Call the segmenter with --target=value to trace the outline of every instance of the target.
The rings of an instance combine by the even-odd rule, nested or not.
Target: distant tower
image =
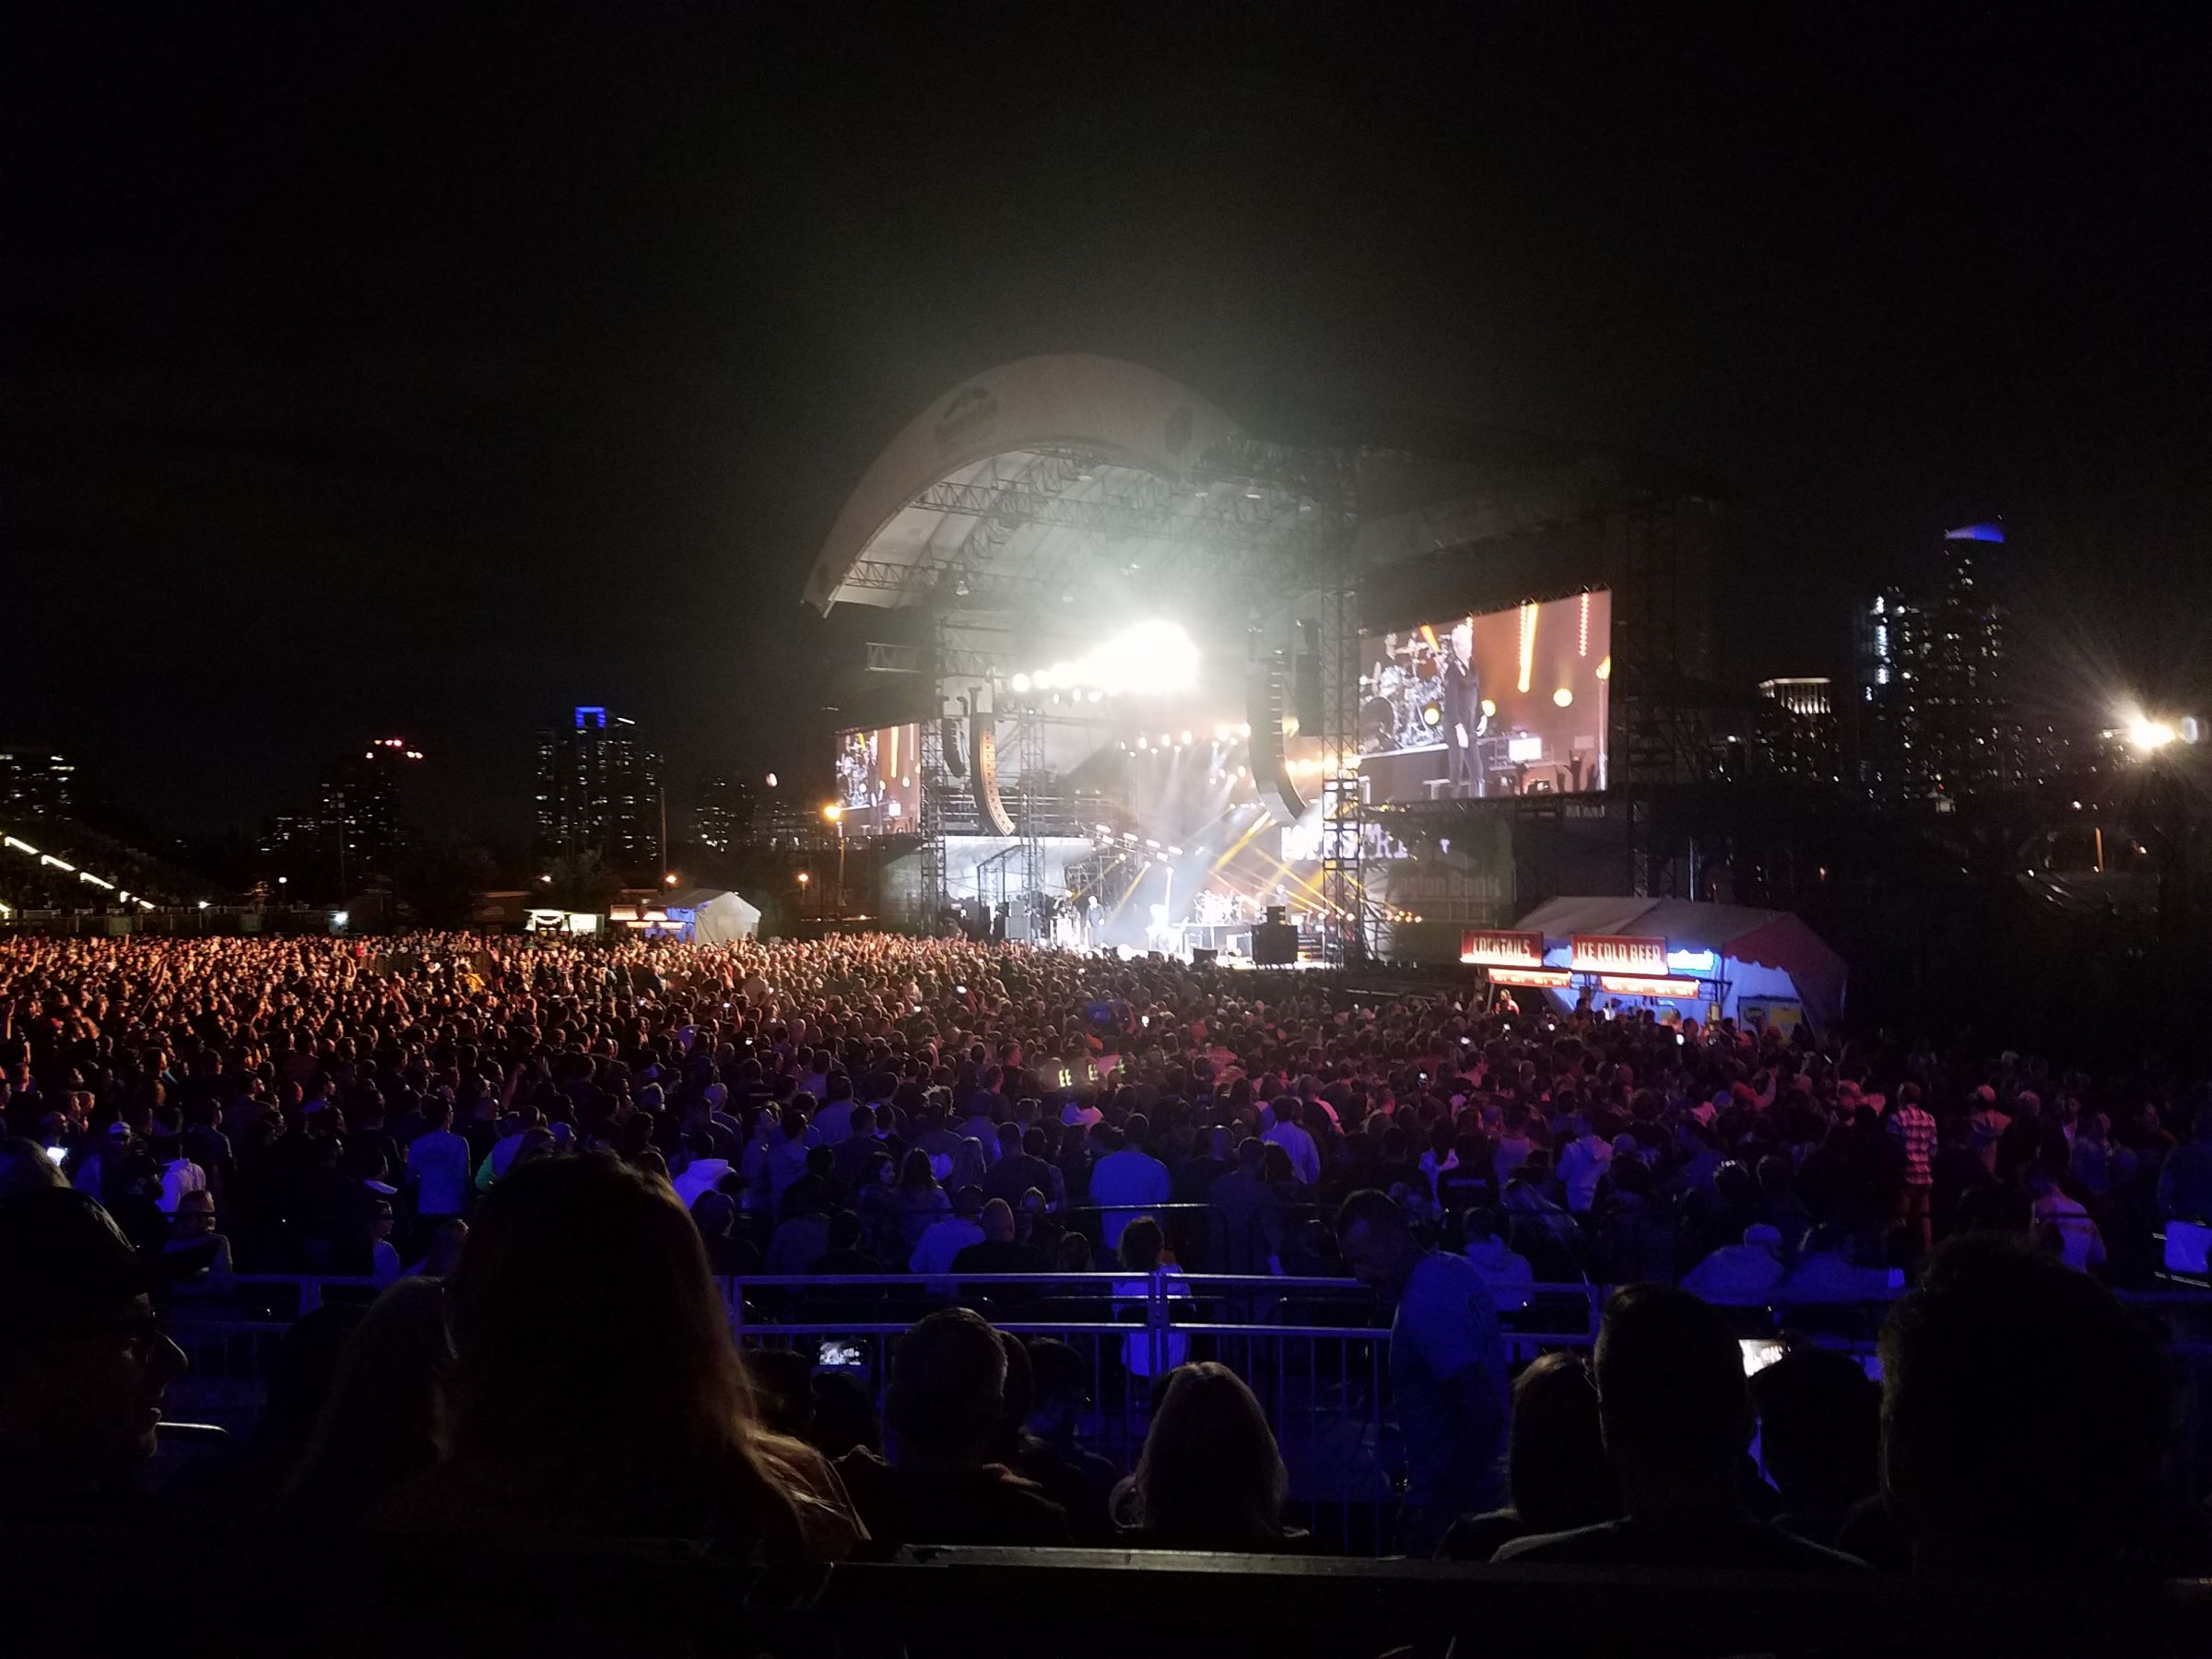
[[[661,761],[642,742],[634,721],[595,706],[577,706],[568,724],[542,729],[538,746],[538,785],[535,803],[539,856],[546,858],[597,853],[607,865],[631,879],[641,879],[661,862]]]
[[[1945,794],[1958,799],[2004,787],[2016,781],[2019,767],[2008,691],[2005,649],[2006,618],[1997,597],[1999,573],[1995,568],[2006,540],[2002,527],[1994,523],[1971,524],[1945,533],[1940,577],[1927,606],[1927,656],[1925,676],[1917,698],[1933,782]]]

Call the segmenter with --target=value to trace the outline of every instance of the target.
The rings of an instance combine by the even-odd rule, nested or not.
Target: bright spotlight
[[[1495,718],[1497,712],[1497,705],[1493,700],[1486,698],[1481,700],[1480,706],[1483,715],[1487,718]]]
[[[1193,734],[1191,730],[1185,729],[1181,734],[1180,742],[1184,745],[1190,744],[1193,740]]]
[[[1159,618],[1136,624],[1099,644],[1073,662],[1054,664],[1048,673],[1035,677],[1039,687],[1100,688],[1117,696],[1125,688],[1144,696],[1190,691],[1197,683],[1200,653],[1182,626]]]
[[[1031,677],[1026,673],[1017,673],[1012,677],[1009,688],[1017,694],[1028,693],[1031,686]]]
[[[1600,681],[1608,681],[1612,671],[1612,662],[1609,654],[1602,658],[1595,671],[1596,677]]]
[[[2130,719],[2125,728],[2126,738],[2131,747],[2144,753],[2154,752],[2176,741],[2180,735],[2171,724],[2141,717]]]
[[[1570,707],[1573,701],[1573,692],[1570,688],[1562,687],[1555,690],[1552,700],[1557,707],[1563,709]]]

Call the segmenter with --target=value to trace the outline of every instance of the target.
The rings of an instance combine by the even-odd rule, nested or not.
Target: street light
[[[799,885],[804,888],[810,882],[810,876],[807,871],[802,870],[797,873],[796,879]]]
[[[666,887],[673,888],[677,884],[678,877],[674,873],[670,873],[664,876],[664,882]]]

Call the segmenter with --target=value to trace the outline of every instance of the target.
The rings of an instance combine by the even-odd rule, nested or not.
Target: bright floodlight
[[[2132,747],[2144,753],[2153,752],[2176,741],[2180,735],[2171,723],[2137,717],[2129,721],[2125,729],[2127,740]]]
[[[1055,664],[1049,671],[1049,684],[1067,688],[1097,688],[1111,695],[1128,693],[1148,696],[1183,692],[1194,688],[1198,681],[1199,650],[1181,625],[1156,618],[1136,625],[1103,641],[1074,661]],[[1041,686],[1047,685],[1047,675],[1040,674],[1035,680]]]

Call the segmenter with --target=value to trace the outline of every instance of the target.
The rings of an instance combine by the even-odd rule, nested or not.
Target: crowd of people
[[[329,1307],[292,1327],[260,1432],[163,1495],[171,1512],[280,1518],[304,1531],[556,1541],[624,1535],[738,1538],[785,1559],[834,1559],[896,1544],[1130,1542],[1167,1548],[1303,1548],[1275,1433],[1245,1378],[1182,1343],[1129,1342],[1126,1385],[1147,1391],[1149,1431],[1128,1470],[1083,1443],[1091,1368],[1063,1343],[1017,1340],[951,1292],[979,1276],[1097,1269],[1131,1289],[1168,1271],[1364,1280],[1390,1307],[1389,1394],[1406,1453],[1399,1547],[1463,1559],[2033,1571],[2180,1571],[2203,1559],[2202,1524],[2168,1460],[2173,1383],[2159,1347],[2106,1288],[2149,1278],[2161,1235],[2212,1218],[2212,1106],[2156,1076],[2102,1086],[2011,1054],[1983,1062],[1820,1037],[1488,1006],[1461,987],[1362,994],[1328,980],[884,935],[722,947],[429,935],[391,940],[7,940],[0,967],[0,1514],[23,1520],[119,1518],[181,1358],[160,1324],[253,1271],[366,1277],[387,1287],[367,1310]],[[880,1400],[847,1371],[733,1345],[729,1297],[898,1274],[947,1293],[894,1345]],[[1889,1300],[1877,1382],[1835,1347],[1783,1340],[1748,1379],[1738,1310]],[[1499,1324],[1549,1284],[1614,1284],[1593,1357],[1549,1352],[1513,1376]]]

